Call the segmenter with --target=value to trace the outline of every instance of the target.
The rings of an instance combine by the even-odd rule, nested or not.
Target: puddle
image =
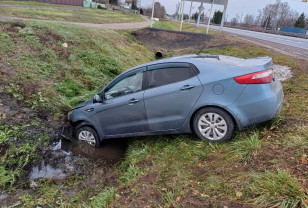
[[[34,180],[41,178],[45,178],[62,179],[71,174],[87,167],[87,164],[92,163],[102,164],[102,168],[106,167],[110,168],[110,167],[123,159],[125,155],[127,147],[127,139],[115,139],[107,140],[103,142],[101,148],[96,148],[91,146],[86,143],[78,141],[74,139],[69,140],[62,138],[53,143],[49,148],[44,151],[44,160],[39,164],[33,167],[29,175],[29,179]]]
[[[127,144],[127,140],[125,139],[112,139],[104,142],[100,148],[96,148],[89,145],[83,142],[76,141],[72,141],[72,145],[71,152],[74,154],[78,154],[94,160],[97,161],[99,160],[105,162],[106,165],[112,165],[120,161],[124,158],[126,152]]]
[[[62,170],[59,168],[54,168],[46,163],[45,165],[43,161],[40,165],[33,167],[31,174],[29,179],[34,180],[40,178],[56,178],[60,179],[65,177],[66,175],[63,170]]]

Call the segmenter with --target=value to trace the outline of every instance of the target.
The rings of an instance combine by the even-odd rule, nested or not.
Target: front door
[[[114,135],[118,135],[132,133],[144,132],[149,130],[147,118],[144,105],[144,91],[143,84],[145,69],[140,69],[135,71],[121,77],[117,80],[109,87],[105,90],[104,95],[104,100],[101,106],[98,110],[96,115],[98,120],[100,123],[104,133],[107,136]]]

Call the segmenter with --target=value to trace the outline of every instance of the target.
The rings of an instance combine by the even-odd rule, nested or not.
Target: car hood
[[[91,100],[93,103],[93,99],[86,101],[79,104],[72,108],[71,110],[75,110],[83,107],[91,103]]]

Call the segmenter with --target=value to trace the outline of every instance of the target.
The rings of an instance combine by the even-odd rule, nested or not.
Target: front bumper
[[[62,130],[60,135],[62,135],[60,136],[66,139],[71,140],[72,140],[74,136],[74,132],[75,128],[74,127],[70,125],[66,126],[63,125]]]

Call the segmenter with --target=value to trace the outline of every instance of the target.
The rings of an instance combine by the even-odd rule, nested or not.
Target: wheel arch
[[[202,106],[195,110],[192,115],[190,119],[189,125],[190,125],[191,132],[195,132],[193,130],[193,121],[195,116],[201,109],[213,107],[211,108],[217,108],[222,110],[228,114],[229,114],[233,121],[235,125],[236,129],[241,129],[242,127],[240,123],[236,118],[235,115],[228,110],[220,106],[214,105],[205,105],[207,106]]]
[[[103,139],[101,135],[100,134],[100,133],[93,124],[87,121],[83,120],[77,120],[79,121],[71,122],[72,127],[73,125],[75,129],[73,133],[73,136],[75,136],[77,129],[82,128],[80,127],[88,126],[94,129],[99,137],[100,141],[104,140]]]

